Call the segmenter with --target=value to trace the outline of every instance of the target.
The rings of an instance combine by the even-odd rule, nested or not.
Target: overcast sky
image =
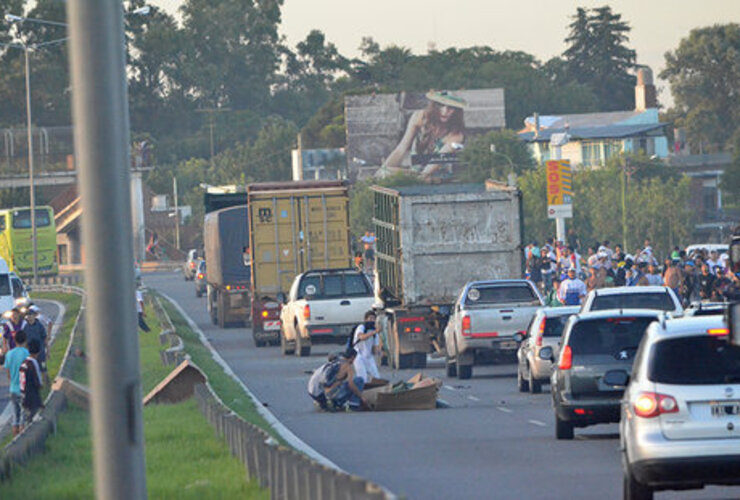
[[[586,0],[530,0],[525,2],[493,0],[284,0],[281,31],[292,47],[312,29],[319,29],[347,56],[357,56],[362,36],[371,36],[383,46],[394,44],[411,48],[414,53],[425,53],[432,42],[438,49],[487,45],[497,50],[520,50],[534,55],[543,61],[562,53],[570,19],[578,7],[597,7],[607,4],[632,27],[629,46],[637,51],[637,62],[651,67],[656,75],[664,67],[664,53],[677,47],[680,40],[694,28],[740,21],[740,0],[614,0],[610,2]],[[152,0],[174,14],[183,0]],[[664,88],[659,96],[663,105],[670,105],[669,90]],[[659,89],[667,86],[658,80]]]

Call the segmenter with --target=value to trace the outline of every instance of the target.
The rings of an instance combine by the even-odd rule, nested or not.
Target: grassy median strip
[[[260,489],[256,483],[247,481],[243,465],[231,455],[225,443],[214,436],[214,431],[200,412],[193,398],[175,405],[150,405],[144,409],[144,422],[148,497],[153,498],[176,498],[181,499],[226,498],[268,499],[269,492]],[[16,468],[9,483],[0,483],[0,498],[76,499],[81,498],[94,498],[89,414],[71,405],[59,418],[57,433],[47,440],[47,451],[30,462],[28,466]],[[147,319],[152,332],[139,334],[141,361],[142,389],[145,395],[173,368],[163,366],[160,360],[159,327],[154,311],[148,306]]]
[[[167,299],[162,298],[161,302],[172,322],[178,336],[183,340],[186,352],[190,355],[193,362],[205,373],[212,388],[225,405],[245,420],[258,426],[268,432],[272,437],[285,444],[284,440],[274,430],[257,411],[252,401],[237,382],[229,375],[222,368],[213,358],[209,349],[203,345],[199,337],[190,327],[185,319]]]

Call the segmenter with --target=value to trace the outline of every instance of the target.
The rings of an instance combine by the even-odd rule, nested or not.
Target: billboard
[[[346,153],[344,148],[336,148],[334,149],[304,149],[300,150],[296,149],[292,150],[292,178],[294,181],[303,180],[323,180],[325,179],[336,180],[346,179],[347,175],[346,169],[347,165]]]
[[[472,136],[486,133],[505,126],[504,89],[480,89],[476,90],[413,92],[403,92],[396,94],[376,94],[345,97],[345,120],[347,132],[347,158],[349,179],[354,180],[372,176],[386,176],[398,172],[416,173],[425,180],[453,177],[464,166],[459,163],[458,156]]]

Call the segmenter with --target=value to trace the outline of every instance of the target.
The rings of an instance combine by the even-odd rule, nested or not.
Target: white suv
[[[668,312],[674,317],[683,316],[684,310],[680,301],[672,289],[666,286],[631,286],[629,287],[617,287],[592,290],[584,299],[581,312],[587,312],[617,309],[648,309]]]
[[[740,365],[740,347],[730,345],[727,340],[728,330],[722,317],[716,316],[669,320],[664,317],[649,327],[637,353],[631,376],[621,404],[620,438],[624,476],[624,499],[652,499],[654,490],[700,488],[709,484],[740,484]],[[604,384],[617,387],[627,383],[627,373],[614,370],[605,375]]]

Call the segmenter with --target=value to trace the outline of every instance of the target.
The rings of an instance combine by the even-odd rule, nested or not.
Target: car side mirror
[[[287,303],[287,299],[286,295],[282,292],[279,292],[277,295],[277,299],[279,302],[284,304]]]
[[[513,340],[517,342],[518,343],[520,343],[527,337],[520,332],[518,332],[513,335]]]
[[[550,362],[554,362],[554,353],[552,347],[548,346],[546,346],[541,349],[540,350],[538,355],[541,360],[550,361]]]
[[[626,387],[629,382],[630,377],[625,370],[611,370],[607,371],[603,378],[604,384],[610,386],[617,388],[622,388]]]

